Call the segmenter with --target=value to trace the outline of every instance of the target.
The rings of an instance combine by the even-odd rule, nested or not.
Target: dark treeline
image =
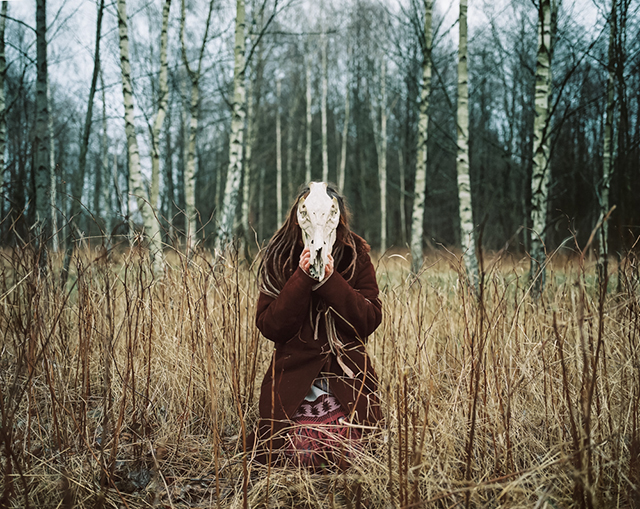
[[[374,248],[380,246],[381,228],[377,136],[382,110],[387,114],[387,246],[405,247],[410,237],[422,65],[421,34],[423,7],[417,0],[398,2],[359,0],[308,5],[247,1],[246,73],[247,109],[243,178],[249,181],[248,239],[267,240],[277,227],[276,170],[280,164],[285,210],[307,176],[307,96],[311,97],[310,178],[322,179],[324,149],[327,153],[329,181],[339,181],[347,94],[349,103],[344,190],[353,212],[353,228],[368,239]],[[605,2],[564,2],[558,6],[552,59],[551,176],[548,203],[547,247],[553,248],[573,234],[583,247],[600,217],[598,190],[602,177],[608,69],[614,70],[613,150],[610,204],[617,206],[609,221],[611,252],[629,248],[640,233],[640,50],[638,1],[617,0],[615,38],[610,38],[611,5]],[[513,249],[527,250],[530,212],[536,54],[536,6],[523,0],[509,0],[489,13],[471,4],[469,41],[470,171],[475,225],[483,225],[483,248],[495,250],[509,242]],[[79,217],[69,218],[91,78],[95,5],[91,2],[63,3],[48,2],[49,86],[57,231],[60,243],[98,235],[107,226],[110,233],[126,234],[130,209],[135,222],[141,221],[130,202],[115,8],[107,5],[102,30],[101,73],[93,109],[93,117]],[[5,32],[7,68],[4,77],[6,152],[2,173],[1,236],[4,246],[26,241],[36,220],[34,154],[36,98],[35,4],[15,11],[10,3]],[[435,3],[434,14],[424,245],[459,246],[458,190],[456,180],[457,7]],[[233,22],[236,2],[215,2],[205,53],[197,114],[195,197],[199,240],[210,244],[217,230],[216,214],[222,203],[228,166],[233,78]],[[188,139],[190,82],[183,66],[180,45],[180,1],[174,0],[169,23],[167,112],[160,138],[160,189],[158,203],[152,204],[160,217],[164,243],[177,246],[183,243],[185,199],[184,173]],[[151,117],[158,103],[159,43],[162,5],[134,0],[129,3],[132,78],[143,175],[149,175]],[[191,63],[196,61],[204,33],[204,18],[210,4],[203,0],[186,2],[186,50]],[[321,103],[324,72],[327,77],[327,145],[323,148]],[[386,102],[381,106],[381,61],[385,60]],[[276,116],[280,115],[281,160],[278,164]],[[242,231],[242,199],[237,210],[238,231]],[[326,37],[326,72],[320,50]]]

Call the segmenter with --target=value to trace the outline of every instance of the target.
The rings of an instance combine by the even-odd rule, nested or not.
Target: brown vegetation
[[[640,492],[640,321],[638,260],[629,256],[620,265],[620,292],[604,295],[595,288],[595,265],[577,257],[552,262],[545,293],[537,303],[528,295],[527,260],[511,261],[497,256],[485,261],[478,296],[472,296],[457,275],[465,272],[454,254],[441,254],[428,259],[418,279],[411,275],[407,261],[396,255],[379,260],[377,269],[385,313],[383,324],[370,340],[369,351],[380,375],[386,427],[368,433],[361,452],[347,471],[322,475],[294,469],[265,468],[244,455],[245,439],[256,423],[259,382],[271,354],[271,344],[259,336],[254,324],[256,267],[234,257],[215,261],[205,252],[189,263],[177,256],[169,260],[164,278],[155,280],[144,249],[107,253],[104,249],[77,251],[66,288],[57,284],[58,260],[49,258],[49,269],[43,272],[33,249],[4,250],[0,275],[1,507],[409,507],[639,507]]]

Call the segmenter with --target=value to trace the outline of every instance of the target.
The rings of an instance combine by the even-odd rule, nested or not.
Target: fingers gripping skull
[[[329,261],[329,257],[336,239],[336,231],[340,218],[339,206],[336,198],[330,197],[327,193],[327,184],[323,182],[311,182],[310,187],[310,193],[299,201],[297,211],[298,223],[302,231],[304,246],[310,250],[310,263],[309,272],[311,276],[321,281],[325,278],[325,267]]]

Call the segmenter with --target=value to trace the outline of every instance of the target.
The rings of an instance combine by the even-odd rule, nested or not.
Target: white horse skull
[[[311,276],[320,281],[324,279],[326,265],[336,239],[336,231],[340,218],[339,205],[337,199],[329,196],[327,192],[327,184],[323,182],[311,182],[310,187],[310,193],[299,201],[297,211],[298,223],[302,231],[304,246],[310,250],[310,267],[309,272]]]

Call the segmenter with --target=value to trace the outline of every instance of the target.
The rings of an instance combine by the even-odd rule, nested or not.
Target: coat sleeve
[[[382,316],[382,306],[378,296],[379,291],[376,279],[375,270],[368,254],[364,254],[359,257],[358,263],[362,265],[357,272],[354,288],[336,271],[315,291],[336,312],[336,326],[343,330],[354,331],[361,340],[365,340],[380,324]]]
[[[298,267],[294,272],[276,298],[271,297],[261,292],[258,299],[256,315],[256,326],[266,338],[278,343],[286,342],[298,333],[303,323],[304,319],[308,317],[311,290],[314,280]]]

